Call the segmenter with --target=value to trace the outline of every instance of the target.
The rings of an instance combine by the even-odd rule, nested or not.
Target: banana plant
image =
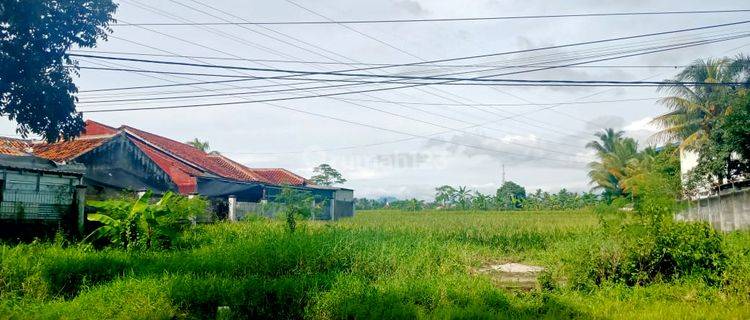
[[[128,249],[140,247],[147,249],[158,246],[175,238],[181,230],[184,218],[182,213],[170,211],[170,204],[178,200],[175,194],[168,192],[155,204],[150,204],[152,192],[148,191],[128,206],[130,207],[107,202],[93,204],[99,212],[88,215],[88,220],[98,222],[103,225],[93,231],[89,237],[106,238],[110,240],[113,245]]]

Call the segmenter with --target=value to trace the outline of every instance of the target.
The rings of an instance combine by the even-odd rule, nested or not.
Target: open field
[[[551,318],[641,319],[694,318],[750,318],[750,232],[728,234],[726,245],[731,249],[733,265],[729,272],[731,285],[713,287],[695,279],[639,287],[608,284],[590,290],[575,290],[566,284],[586,247],[608,241],[607,232],[600,228],[597,216],[590,212],[425,212],[370,211],[359,212],[355,218],[334,223],[315,222],[301,225],[296,233],[290,234],[279,221],[260,220],[200,226],[191,231],[170,250],[140,252],[115,249],[96,250],[86,245],[66,245],[60,242],[0,246],[0,318],[149,318],[215,318],[218,306],[229,306],[223,313],[240,318],[495,318],[522,319]],[[494,275],[477,272],[485,266],[506,262],[516,262],[546,267],[554,287],[510,289]]]

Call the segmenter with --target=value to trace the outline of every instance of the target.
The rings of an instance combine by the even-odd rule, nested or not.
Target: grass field
[[[372,211],[358,213],[355,218],[331,223],[317,222],[304,224],[291,235],[279,221],[260,220],[200,226],[191,231],[170,250],[141,252],[110,249],[96,250],[86,245],[68,245],[60,242],[0,246],[0,318],[61,318],[120,319],[215,318],[219,306],[228,306],[219,315],[240,318],[305,318],[320,319],[343,318],[371,319],[392,318],[480,318],[535,319],[540,318],[629,319],[715,318],[750,319],[750,232],[728,234],[726,245],[731,249],[733,265],[729,273],[731,286],[707,286],[697,279],[635,287],[611,284],[580,291],[567,285],[575,264],[592,245],[608,241],[606,229],[600,228],[597,216],[590,212],[424,212]],[[507,289],[493,275],[476,273],[483,265],[516,262],[544,266],[555,288]]]

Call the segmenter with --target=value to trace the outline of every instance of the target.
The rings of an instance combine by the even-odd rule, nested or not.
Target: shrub
[[[579,288],[597,285],[607,282],[622,283],[628,285],[644,285],[659,281],[672,281],[685,277],[698,278],[711,285],[719,285],[729,265],[729,257],[725,248],[723,236],[706,223],[673,222],[663,224],[658,232],[654,233],[640,225],[630,225],[615,236],[620,238],[607,246],[604,246],[591,250],[582,256],[585,260],[579,262],[577,273],[572,282]]]
[[[711,285],[720,284],[729,263],[729,258],[722,234],[716,231],[707,223],[674,222],[672,218],[679,209],[676,192],[661,174],[654,172],[630,180],[634,198],[635,222],[621,222],[618,230],[609,224],[606,231],[612,231],[609,241],[589,249],[580,255],[584,260],[579,261],[572,283],[579,288],[608,282],[622,283],[628,285],[644,285],[658,281],[673,281],[683,277],[696,277]]]
[[[324,206],[324,203],[316,203],[312,194],[308,192],[296,190],[289,187],[284,187],[281,192],[274,201],[283,205],[282,212],[288,228],[290,232],[295,232],[298,218],[308,218],[315,215],[317,212],[321,211]]]
[[[99,213],[88,215],[88,220],[99,222],[103,225],[96,229],[90,236],[108,239],[113,245],[127,249],[139,248],[168,247],[190,223],[197,216],[206,212],[207,202],[199,198],[190,199],[168,192],[155,204],[150,204],[152,194],[150,190],[133,202],[116,200],[92,203]]]

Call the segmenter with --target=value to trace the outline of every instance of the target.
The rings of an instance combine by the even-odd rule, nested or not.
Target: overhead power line
[[[497,56],[530,52],[562,48],[585,45],[602,43],[625,40],[686,32],[746,24],[750,23],[750,20],[736,22],[673,30],[653,33],[649,33],[630,36],[617,37],[597,40],[572,43],[561,45],[543,47],[494,53],[434,60],[399,64],[392,64],[374,67],[360,68],[330,72],[298,71],[301,74],[345,74],[349,72],[400,67],[405,67],[430,63],[436,63],[465,60]],[[171,61],[163,61],[147,59],[141,59],[118,57],[110,57],[94,55],[80,54],[68,54],[74,57],[82,57],[128,61],[137,62],[146,62],[177,65],[203,67],[212,66],[205,64]],[[235,67],[233,68],[238,70],[259,71],[266,71],[273,72],[274,68],[263,68]]]
[[[429,82],[417,82],[416,80],[454,81],[446,84],[451,85],[504,85],[541,84],[560,85],[569,84],[573,85],[580,84],[595,84],[650,85],[654,86],[667,85],[715,85],[720,86],[745,84],[740,82],[686,82],[664,81],[635,81],[613,80],[574,80],[552,79],[500,79],[496,78],[480,79],[476,79],[476,77],[449,77],[381,75],[347,74],[339,74],[345,76],[364,78],[384,78],[398,80],[390,83],[419,84],[432,84]],[[209,73],[195,73],[141,69],[102,67],[97,67],[79,66],[80,69],[150,73],[199,76],[263,80],[268,79],[279,79],[276,77],[267,77],[236,75],[219,74]],[[283,80],[294,81],[339,82],[348,82],[364,84],[379,84],[383,81],[374,81],[339,79],[318,78],[289,78]],[[285,71],[279,71],[286,73],[295,73],[294,69]]]
[[[558,87],[562,86],[575,87],[648,87],[668,85],[696,85],[737,86],[743,83],[682,82],[678,83],[669,81],[606,81],[588,80],[584,81],[570,80],[535,80],[513,79],[494,79],[502,81],[475,83],[458,81],[471,81],[495,75],[481,77],[467,78],[440,78],[434,83],[397,81],[393,80],[383,81],[367,81],[353,80],[349,82],[364,82],[368,84],[403,84],[407,87],[421,86],[434,84],[441,85],[479,85],[540,87],[545,86]],[[104,103],[138,101],[149,101],[177,99],[215,97],[287,92],[316,89],[329,89],[349,86],[347,83],[337,85],[328,85],[312,87],[233,93],[215,93],[211,94],[145,98],[117,99],[94,101],[82,101],[82,103]],[[375,89],[306,96],[309,97],[322,97],[356,93],[381,91],[402,88],[395,88]],[[597,60],[611,60],[640,54],[630,54],[622,56],[606,58]],[[527,71],[518,71],[499,74],[506,75],[523,73]],[[318,79],[322,81],[334,81],[347,82],[347,80],[340,80]],[[661,52],[667,49],[661,49],[645,53]],[[287,99],[299,99],[303,97],[293,97]],[[676,48],[668,48],[669,50],[685,47],[681,46]],[[278,98],[284,100],[286,98]]]
[[[416,19],[384,19],[362,20],[335,20],[331,21],[327,20],[307,21],[244,21],[228,22],[224,21],[220,22],[149,22],[127,23],[116,23],[111,25],[116,27],[139,26],[231,26],[254,25],[314,25],[345,24],[373,24],[396,23],[414,23],[437,22],[474,22],[508,20],[549,19],[571,18],[598,17],[640,16],[681,15],[714,14],[720,14],[741,13],[750,12],[750,9],[727,9],[725,10],[703,10],[681,11],[662,11],[628,12],[587,13],[536,15],[497,16],[483,17],[434,18]]]
[[[417,76],[361,73],[347,73],[332,71],[314,71],[271,68],[261,68],[206,64],[171,61],[146,59],[141,59],[82,54],[72,54],[69,56],[99,59],[145,63],[221,69],[279,73],[301,75],[319,75],[349,77],[368,78],[379,78],[413,80],[442,80],[461,81],[498,82],[528,82],[571,83],[596,83],[598,82],[559,80],[527,80],[487,78],[483,79],[431,76]],[[269,77],[219,74],[197,73],[190,73],[148,70],[147,71],[139,70],[143,72],[176,74],[217,77],[264,79],[285,79],[277,76]],[[561,68],[570,67],[567,65],[541,65],[537,66],[529,66],[526,68]],[[103,68],[81,67],[91,69],[100,70],[123,71],[133,71],[133,69],[113,68]],[[332,81],[342,81],[337,79],[318,79],[300,78],[299,80]],[[637,82],[641,84],[654,84],[658,85],[665,84],[664,82]],[[728,39],[740,38],[750,36],[750,33],[740,36],[733,36]],[[626,81],[604,81],[608,83],[631,83]],[[696,84],[709,84],[707,83],[680,83],[689,85]]]
[[[103,55],[102,54],[121,56],[139,56],[156,57],[179,58],[189,58],[207,60],[235,61],[298,64],[327,65],[388,66],[393,64],[370,62],[365,63],[349,62],[321,61],[297,60],[237,58],[230,57],[202,56],[162,54],[112,51],[86,50],[69,50],[68,52],[83,54]],[[626,69],[631,68],[635,69],[654,68],[663,68],[672,69],[688,67],[688,65],[678,64],[673,65],[667,64],[662,64],[658,65],[654,64],[648,65],[640,64],[626,65],[620,64],[618,65],[592,65],[570,66],[564,68],[603,68],[607,69],[614,68],[621,68]],[[532,68],[527,65],[505,64],[424,64],[419,66],[423,67],[440,68],[485,68],[489,67],[504,68]]]
[[[365,106],[364,105],[360,105],[356,103],[348,102],[351,104],[356,105],[384,113],[388,113],[388,112],[374,108]],[[397,114],[393,114],[393,115],[406,118],[406,117]],[[427,124],[431,124],[426,122],[420,120],[420,122],[423,122]],[[410,119],[413,120],[417,121],[420,119]],[[446,127],[441,125],[439,126],[443,127],[448,128]],[[179,39],[177,38],[175,37],[175,39]],[[160,50],[158,51],[162,51],[164,50]],[[452,129],[450,130],[454,130],[456,129]],[[218,53],[218,50],[214,50],[217,51]],[[198,45],[197,43],[196,45]],[[272,82],[274,82],[273,80]]]
[[[469,59],[497,55],[501,55],[521,53],[566,47],[605,42],[651,36],[692,31],[696,30],[716,28],[729,25],[744,24],[750,21],[741,21],[733,23],[717,25],[713,25],[695,28],[681,29],[663,32],[644,34],[632,36],[582,42],[568,44],[548,47],[544,47],[521,50],[503,52],[499,53],[457,58],[436,60],[402,64],[392,64],[376,67],[349,69],[336,71],[339,72],[344,72],[368,70],[379,69],[401,66],[413,66],[439,62],[446,62],[449,60],[454,60]],[[165,85],[160,85],[138,86],[111,88],[105,88],[80,91],[83,92],[95,92],[110,91],[131,90],[181,86],[181,84],[169,84]],[[184,84],[191,85],[219,83],[229,83],[243,81],[249,81],[246,79],[240,79],[236,80],[225,80],[217,81],[195,82]],[[555,66],[555,68],[569,67],[575,65],[568,65],[566,66]]]
[[[450,128],[446,126],[434,124],[418,119],[414,118],[413,118],[409,119],[411,120],[418,121],[423,123],[428,124],[439,126],[443,128],[448,128],[452,131],[458,130],[460,131],[461,129]],[[375,108],[367,107],[368,109],[372,109],[380,112],[389,113]],[[288,109],[290,109],[282,106],[279,106],[266,103],[269,105],[281,108]],[[395,114],[391,114],[399,117],[408,118],[401,115]],[[302,111],[291,108],[290,110],[296,111],[298,112],[302,112]],[[449,142],[449,143],[454,144],[459,144],[454,142]],[[324,116],[325,118],[325,115],[318,115],[320,116]],[[355,103],[350,103],[353,104],[358,105]],[[195,43],[194,43],[196,45],[200,45]],[[361,107],[365,107],[367,106],[363,106]]]
[[[85,113],[102,112],[112,112],[133,111],[152,110],[175,109],[189,108],[210,107],[254,103],[265,102],[263,103],[272,102],[316,98],[328,97],[361,93],[376,92],[424,86],[431,83],[418,83],[416,84],[407,84],[394,87],[367,89],[353,91],[339,92],[302,96],[275,98],[255,100],[238,101],[215,103],[193,104],[174,106],[146,107],[128,108],[118,108],[80,111]],[[613,60],[628,57],[683,48],[689,46],[682,46],[673,48],[663,49],[642,53],[624,55],[574,63],[572,65]],[[454,80],[446,80],[433,84],[445,84],[455,82]],[[401,84],[390,80],[381,82],[380,84]],[[478,79],[490,77],[498,75],[487,75],[489,76],[476,77],[472,79]],[[502,75],[522,73],[525,72],[516,72],[512,73],[507,73]],[[623,86],[621,85],[602,85],[595,86]],[[533,84],[526,84],[526,86],[540,86]],[[579,86],[592,86],[587,84],[580,84]],[[547,87],[550,84],[540,84]]]

